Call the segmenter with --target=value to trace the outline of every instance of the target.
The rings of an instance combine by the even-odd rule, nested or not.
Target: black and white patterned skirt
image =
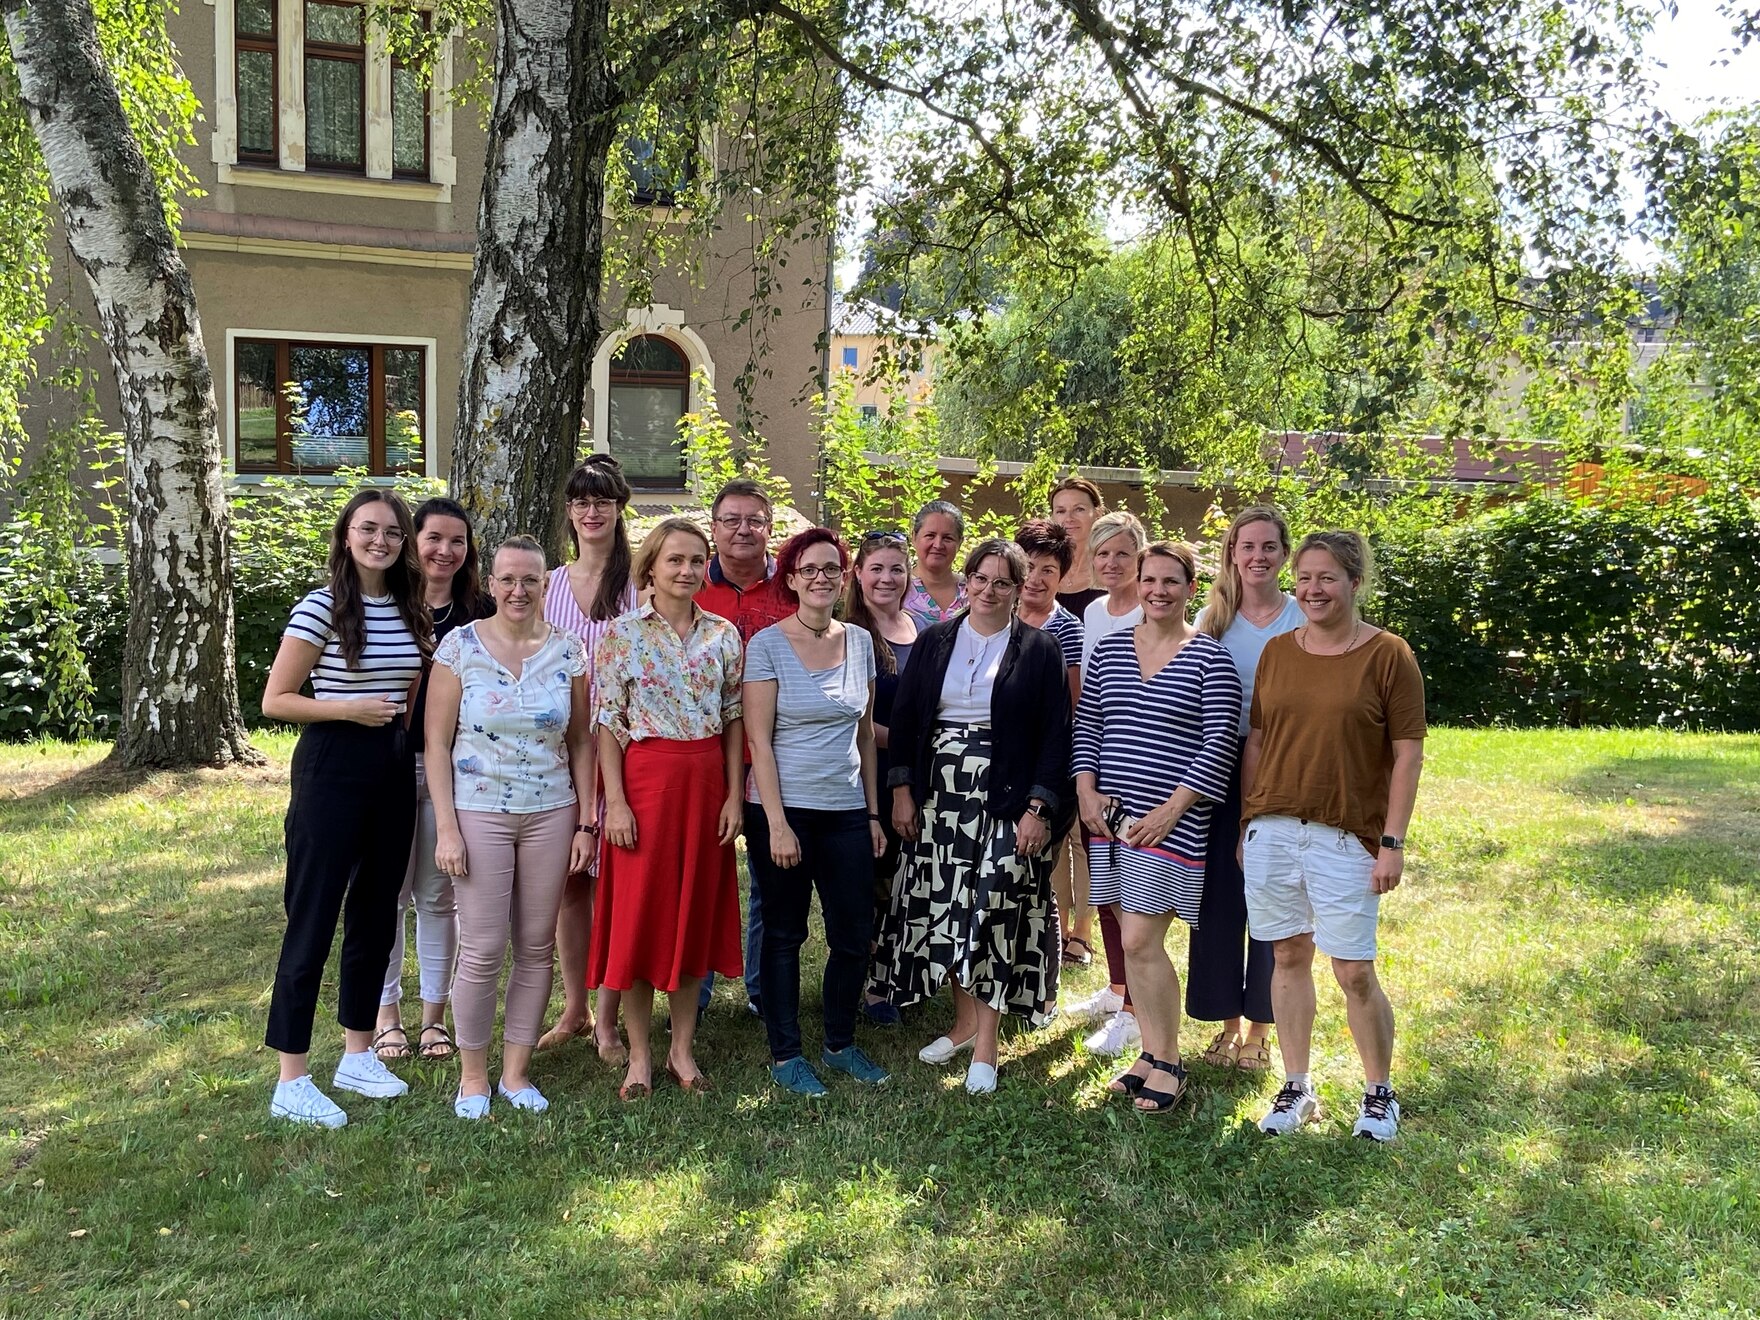
[[[902,845],[898,871],[875,957],[875,987],[900,1008],[934,996],[949,978],[993,1009],[1026,1017],[1036,1025],[1048,1020],[1055,1006],[1059,965],[1058,918],[1050,884],[1053,856],[1049,849],[1034,858],[1021,858],[1015,851],[1016,822],[991,817],[984,808],[991,763],[991,731],[983,726],[939,726],[934,733],[929,791],[923,807],[918,841]]]

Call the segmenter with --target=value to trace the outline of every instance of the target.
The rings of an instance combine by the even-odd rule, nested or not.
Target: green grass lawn
[[[1315,1064],[1329,1121],[1296,1139],[1265,1140],[1251,1127],[1277,1083],[1195,1068],[1195,1100],[1170,1120],[1141,1120],[1103,1092],[1112,1067],[1084,1053],[1072,1023],[1006,1038],[1000,1093],[980,1102],[913,1055],[951,1016],[944,1002],[861,1042],[896,1074],[879,1094],[836,1083],[825,1102],[804,1105],[768,1087],[761,1030],[726,986],[705,1023],[699,1055],[720,1089],[697,1101],[665,1087],[645,1106],[620,1105],[613,1076],[584,1046],[540,1058],[535,1077],[554,1107],[468,1127],[451,1117],[452,1069],[402,1064],[413,1093],[389,1104],[342,1095],[351,1125],[330,1133],[274,1125],[266,1115],[275,1059],[259,1045],[280,932],[281,824],[290,738],[264,737],[272,769],[119,779],[98,768],[105,747],[0,748],[0,1314],[49,1315],[761,1315],[1638,1316],[1760,1313],[1760,739],[1633,732],[1442,732],[1432,737],[1406,884],[1383,908],[1383,974],[1400,1016],[1395,1076],[1407,1117],[1399,1143],[1382,1149],[1347,1136],[1359,1077],[1335,986],[1322,986]],[[321,1023],[313,1071],[327,1083],[341,1033]],[[805,991],[809,1045],[816,1043],[816,984]]]

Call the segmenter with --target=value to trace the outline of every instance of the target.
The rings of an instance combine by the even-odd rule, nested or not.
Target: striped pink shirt
[[[545,621],[580,638],[584,645],[590,662],[599,641],[610,626],[611,619],[591,620],[581,609],[569,585],[567,565],[561,565],[551,572],[544,603]],[[633,609],[636,604],[636,593],[632,584],[627,585],[619,603],[619,614]]]

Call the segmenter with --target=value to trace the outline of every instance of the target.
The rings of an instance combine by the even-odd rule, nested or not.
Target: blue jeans
[[[744,981],[748,1000],[761,1003],[760,984],[760,956],[764,933],[764,922],[758,887],[755,880],[749,885],[744,960]],[[710,1002],[716,978],[712,970],[703,978],[699,996],[699,1009],[706,1009]],[[754,809],[748,804],[747,811]]]
[[[785,808],[785,818],[800,843],[801,861],[789,868],[778,867],[770,858],[770,825],[761,805],[745,805],[745,832],[754,891],[761,892],[766,919],[761,947],[764,993],[762,1005],[772,1057],[779,1063],[802,1055],[799,1015],[802,947],[807,939],[813,892],[818,891],[828,950],[822,982],[824,1047],[837,1052],[853,1044],[856,1017],[867,975],[872,924],[872,842],[865,808],[830,810]]]

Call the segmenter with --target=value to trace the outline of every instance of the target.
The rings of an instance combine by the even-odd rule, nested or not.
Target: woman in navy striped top
[[[1133,1096],[1139,1112],[1167,1113],[1184,1094],[1186,1074],[1178,1054],[1179,982],[1164,945],[1172,917],[1197,922],[1212,805],[1224,797],[1237,751],[1235,732],[1241,696],[1240,681],[1229,653],[1217,640],[1196,631],[1186,617],[1196,586],[1196,560],[1189,546],[1155,541],[1137,556],[1137,586],[1145,621],[1102,639],[1089,657],[1076,716],[1073,763],[1082,818],[1093,836],[1089,841],[1090,894],[1095,905],[1110,905],[1118,913],[1127,967],[1143,1048],[1135,1064],[1113,1084],[1114,1091]]]
[[[331,531],[328,587],[310,593],[295,606],[266,685],[261,707],[267,718],[304,726],[292,759],[290,801],[285,824],[287,863],[284,904],[288,919],[269,1011],[266,1044],[280,1053],[280,1076],[270,1113],[297,1122],[340,1128],[348,1118],[309,1076],[308,1054],[320,983],[340,913],[344,925],[337,1013],[347,1041],[332,1085],[371,1097],[388,1098],[408,1091],[369,1048],[395,930],[397,902],[418,811],[413,756],[407,733],[407,705],[434,645],[410,511],[393,491],[368,488],[349,500]],[[313,696],[300,693],[309,678]]]

